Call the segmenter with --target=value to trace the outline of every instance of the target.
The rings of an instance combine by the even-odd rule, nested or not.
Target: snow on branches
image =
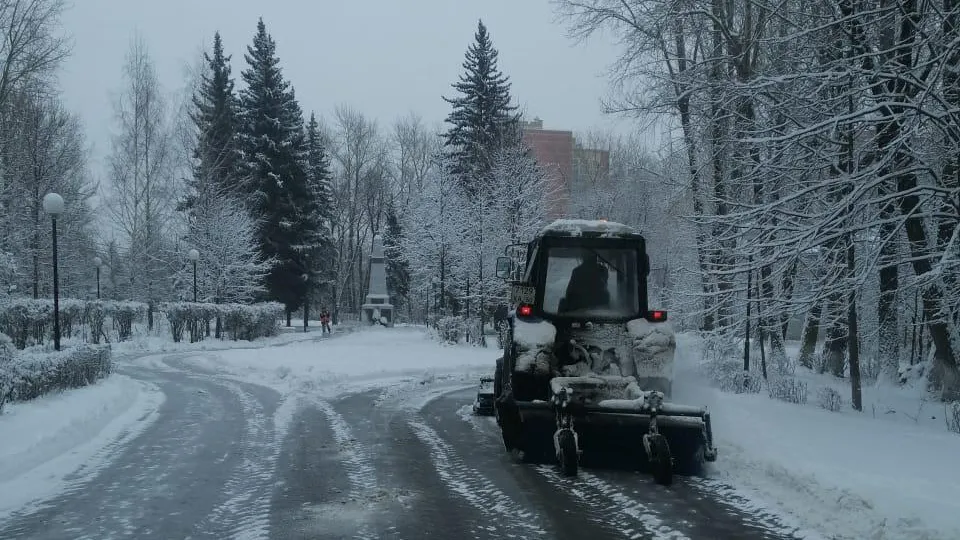
[[[222,194],[218,194],[209,198],[193,209],[185,242],[184,250],[194,248],[201,254],[197,262],[198,300],[217,303],[249,303],[264,291],[264,279],[272,265],[272,260],[263,260],[255,235],[255,224],[243,207],[232,198]],[[194,268],[188,263],[182,266],[176,275],[176,281],[182,286],[176,287],[184,294],[191,289]]]
[[[520,146],[508,146],[498,150],[493,157],[491,171],[483,189],[472,194],[463,188],[458,178],[441,162],[427,178],[421,191],[413,194],[406,219],[402,250],[409,263],[412,281],[411,292],[429,299],[429,311],[434,314],[433,322],[444,316],[461,315],[470,321],[467,326],[467,338],[478,343],[481,338],[478,325],[505,295],[503,282],[496,277],[494,265],[496,258],[508,244],[528,241],[544,225],[547,205],[551,191],[545,175],[532,158]]]

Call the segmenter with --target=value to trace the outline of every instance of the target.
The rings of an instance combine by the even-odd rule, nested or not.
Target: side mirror
[[[496,276],[501,279],[506,279],[510,278],[513,271],[513,261],[510,257],[502,256],[497,258],[496,265]]]

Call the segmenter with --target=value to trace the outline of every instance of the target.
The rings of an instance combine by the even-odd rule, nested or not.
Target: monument
[[[387,289],[384,250],[380,235],[373,237],[370,265],[368,292],[365,302],[361,307],[363,322],[370,325],[381,324],[389,327],[393,327],[393,306],[390,302],[390,297]]]

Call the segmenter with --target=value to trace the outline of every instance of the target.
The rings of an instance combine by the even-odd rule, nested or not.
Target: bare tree
[[[115,105],[115,111],[119,132],[114,139],[110,165],[111,188],[108,209],[125,242],[129,267],[130,293],[138,299],[154,304],[170,286],[169,280],[171,259],[166,247],[168,227],[174,208],[175,180],[173,174],[173,139],[169,121],[166,101],[162,95],[153,64],[143,40],[138,36],[133,39],[124,70],[124,87]]]
[[[375,121],[367,118],[361,112],[341,105],[335,112],[335,140],[331,146],[333,162],[337,170],[335,191],[336,209],[334,236],[339,254],[336,269],[334,317],[338,319],[340,306],[354,312],[358,311],[366,289],[367,261],[365,251],[374,234],[378,233],[385,201],[387,173],[387,146]]]
[[[0,0],[0,84],[0,109],[6,108],[12,92],[29,81],[42,80],[52,74],[68,54],[69,50],[67,39],[60,35],[60,18],[66,7],[65,0]]]
[[[436,163],[434,157],[439,150],[442,142],[439,133],[432,131],[425,126],[420,116],[412,112],[395,123],[393,135],[395,180],[394,191],[397,207],[401,209],[406,209],[412,196],[423,189],[431,169]]]
[[[0,244],[11,250],[20,261],[21,277],[17,284],[20,290],[36,298],[49,295],[50,251],[51,234],[48,218],[42,208],[42,198],[51,191],[60,192],[67,204],[67,210],[60,220],[60,257],[62,262],[61,283],[65,294],[87,294],[90,289],[89,272],[82,276],[76,274],[91,267],[94,248],[91,235],[92,215],[89,200],[95,190],[88,173],[86,148],[81,126],[77,117],[65,110],[60,102],[42,85],[34,85],[24,89],[19,89],[11,95],[11,118],[15,120],[7,125],[11,143],[7,148],[6,172],[7,176],[0,198],[7,210],[0,218],[0,229],[6,231]]]

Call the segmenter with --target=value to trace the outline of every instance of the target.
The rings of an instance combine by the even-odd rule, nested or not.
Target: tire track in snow
[[[322,412],[327,419],[340,452],[344,457],[344,468],[352,489],[360,500],[376,491],[378,486],[376,470],[371,464],[372,460],[366,448],[360,444],[353,435],[352,430],[344,418],[327,401],[317,401],[312,403]],[[379,536],[371,531],[369,522],[360,524],[355,538],[370,540],[375,540]]]
[[[527,538],[532,533],[538,535],[547,535],[546,531],[538,523],[538,516],[534,513],[523,509],[476,470],[466,465],[457,455],[455,450],[431,427],[419,420],[411,420],[407,423],[412,427],[415,434],[428,448],[436,466],[436,470],[441,479],[451,490],[491,519],[491,525],[483,526],[488,533],[502,533],[509,537]],[[500,531],[495,523],[501,523],[505,531]]]
[[[586,509],[590,520],[601,525],[613,524],[624,537],[631,540],[647,539],[654,540],[692,540],[686,534],[670,527],[652,509],[624,494],[621,490],[585,471],[580,471],[578,476],[574,478],[562,477],[554,465],[539,465],[534,469],[552,485],[573,495],[584,503],[580,507]]]
[[[732,486],[719,481],[707,478],[690,479],[690,485],[699,492],[717,501],[721,504],[737,512],[744,515],[744,521],[757,527],[765,529],[787,538],[802,538],[808,540],[823,540],[822,536],[809,530],[800,527],[784,516],[778,514],[759,501],[748,497],[743,493]]]
[[[246,426],[239,445],[242,453],[241,462],[224,485],[223,491],[228,499],[215,508],[208,518],[215,530],[229,531],[229,536],[236,540],[261,540],[269,537],[269,515],[274,475],[279,452],[273,418],[268,418],[261,402],[238,384],[219,379],[219,384],[231,391],[239,401]]]

